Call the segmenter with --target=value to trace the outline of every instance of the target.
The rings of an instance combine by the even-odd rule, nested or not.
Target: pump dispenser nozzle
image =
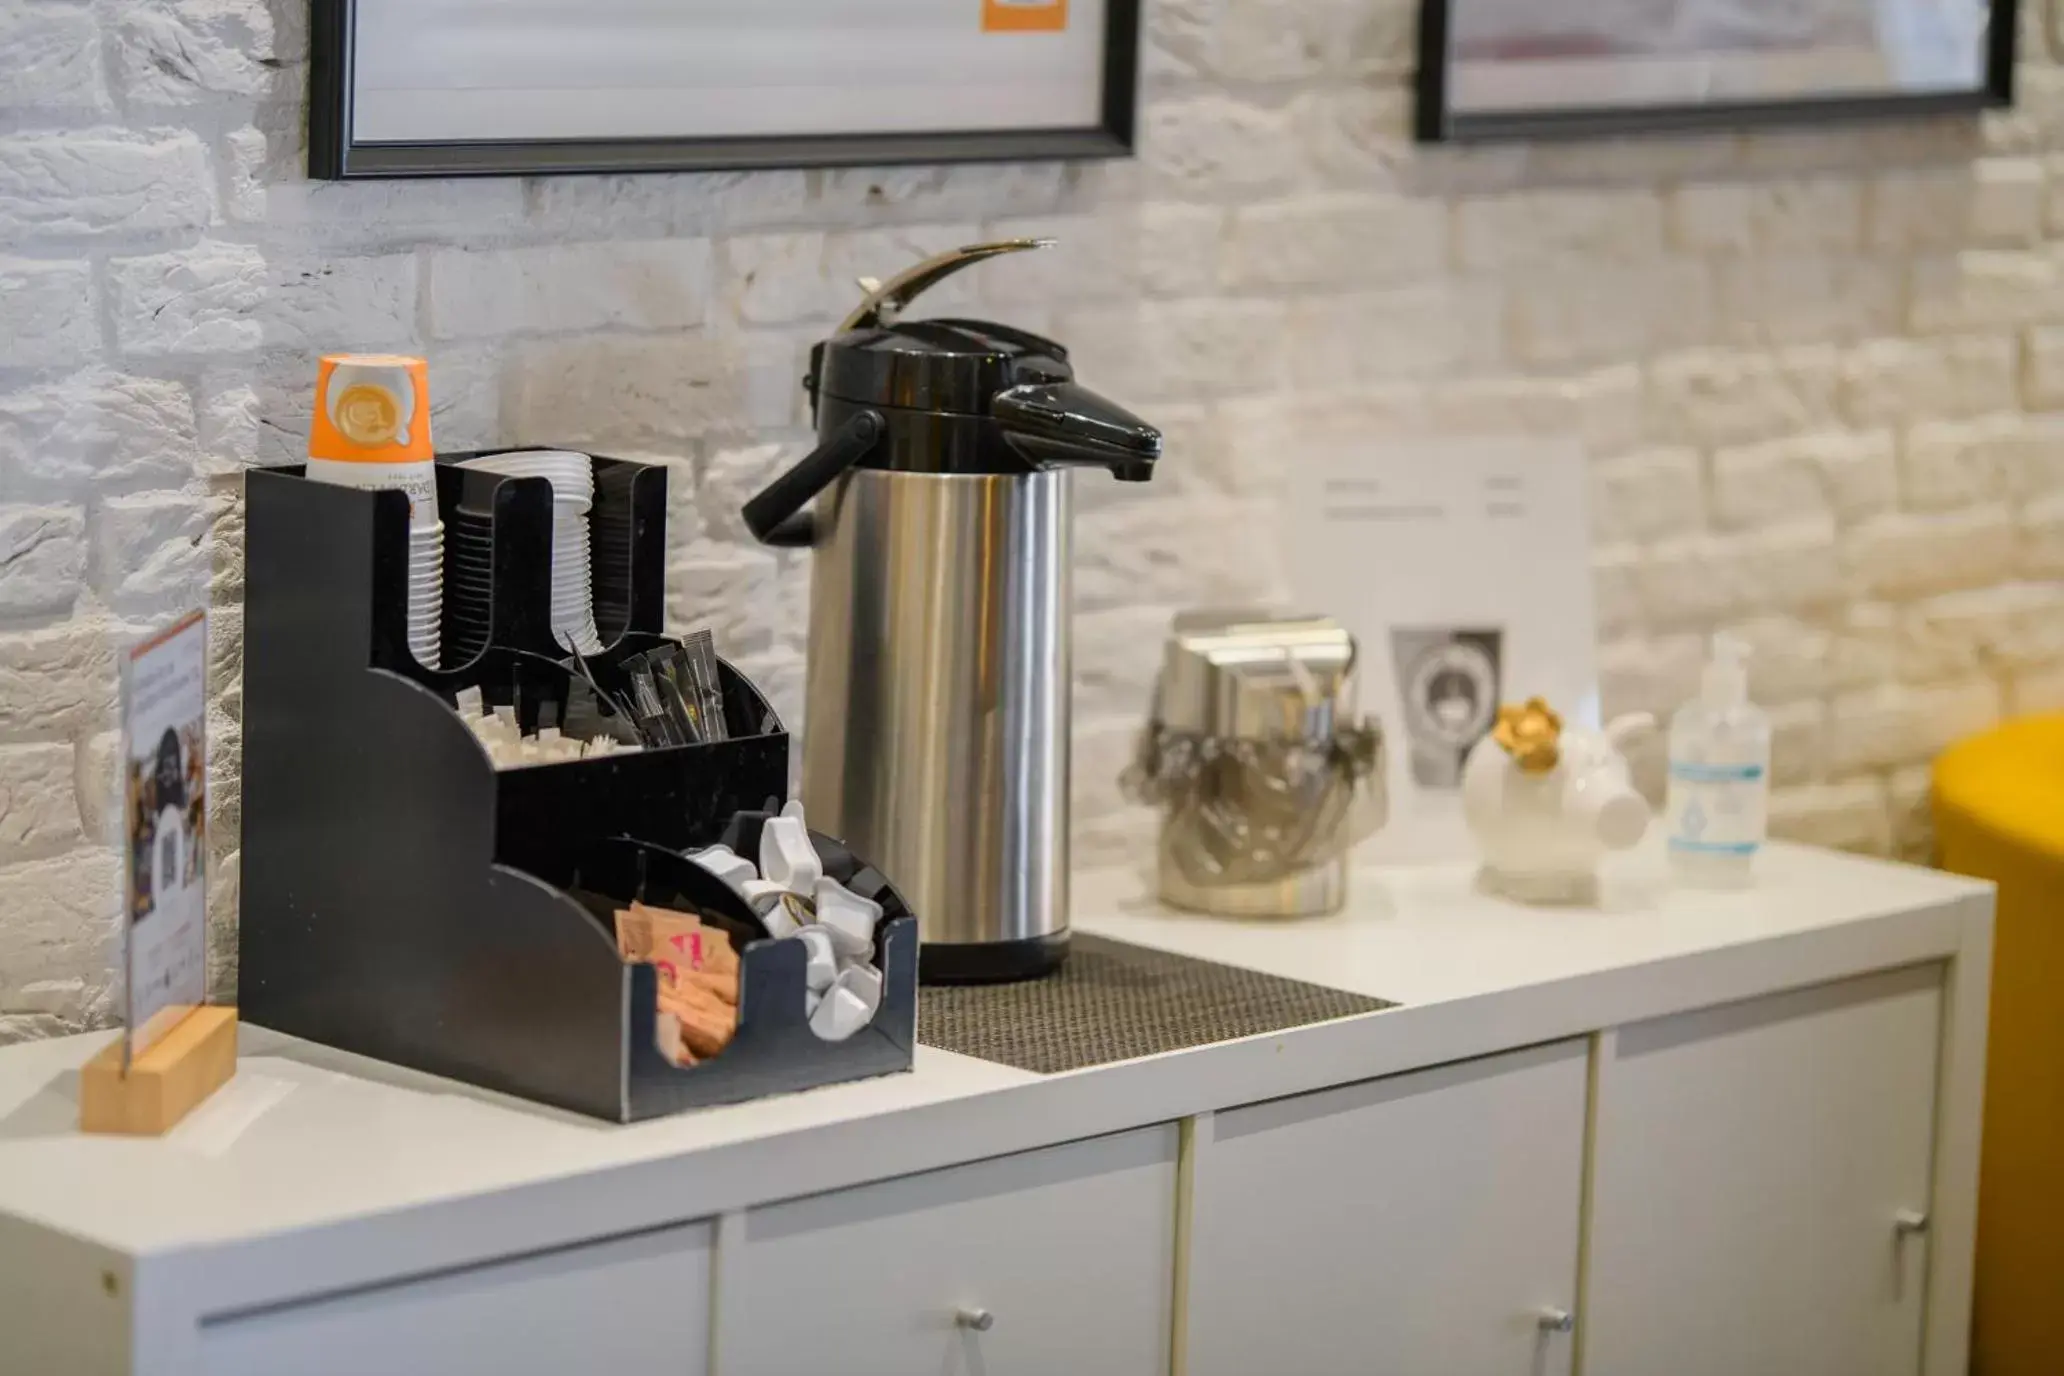
[[[1715,709],[1725,709],[1746,703],[1748,699],[1747,659],[1750,653],[1749,646],[1737,636],[1723,632],[1715,635],[1711,643],[1711,655],[1702,675],[1702,698],[1706,705]]]

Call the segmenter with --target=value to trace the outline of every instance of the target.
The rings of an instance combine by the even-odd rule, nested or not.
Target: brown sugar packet
[[[662,968],[654,1039],[657,1050],[673,1065],[686,1068],[697,1063],[697,1058],[687,1043],[681,1019],[667,1008],[667,973]],[[620,958],[627,963],[652,963],[652,923],[649,914],[620,908],[614,915]]]
[[[715,989],[727,978],[735,990],[739,961],[723,932],[705,926],[694,916],[634,903],[630,909],[616,912],[616,927],[620,957],[627,962],[650,963],[659,968],[663,987],[673,985],[690,976],[708,976],[700,980]]]
[[[678,1067],[689,1067],[695,1065],[698,1059],[685,1043],[682,1021],[674,1014],[663,1010],[657,1016],[655,1031],[655,1042],[662,1055],[672,1064]]]
[[[633,901],[630,912],[649,923],[653,949],[668,948],[663,954],[685,968],[735,977],[739,974],[739,958],[727,934],[722,929],[705,925],[697,916]]]
[[[629,909],[618,909],[614,914],[616,936],[620,958],[626,963],[642,963],[649,959],[651,947],[651,923],[649,917]]]
[[[680,1041],[698,1058],[706,1058],[720,1053],[736,1033],[737,1010],[697,984],[683,983],[670,990],[663,991],[660,998],[661,1012],[678,1020]]]
[[[688,972],[682,977],[684,983],[701,988],[723,1002],[735,1008],[739,998],[739,980],[734,976],[727,976],[706,970]]]
[[[615,913],[619,948],[623,960],[654,964],[659,976],[657,1041],[660,1051],[676,1065],[689,1065],[721,1051],[736,1033],[740,962],[725,932],[704,925],[697,916],[635,902],[629,908]]]

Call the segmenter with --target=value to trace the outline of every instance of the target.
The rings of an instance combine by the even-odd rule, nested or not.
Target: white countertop
[[[605,1124],[246,1027],[239,1076],[164,1140],[89,1139],[76,1132],[76,1069],[109,1034],[0,1048],[0,1219],[54,1230],[128,1260],[188,1263],[189,1283],[248,1304],[274,1290],[267,1271],[292,1249],[298,1290],[437,1266],[684,1219],[1572,1035],[1618,1023],[1955,953],[1960,922],[1989,911],[1988,886],[1937,873],[1779,845],[1765,857],[1756,887],[1735,894],[1673,891],[1653,851],[1613,867],[1601,910],[1528,909],[1476,893],[1466,866],[1360,872],[1348,910],[1333,918],[1264,924],[1166,915],[1140,899],[1142,880],[1119,872],[1077,876],[1074,904],[1078,929],[1398,1001],[1401,1009],[1050,1077],[920,1048],[914,1072],[627,1126]]]

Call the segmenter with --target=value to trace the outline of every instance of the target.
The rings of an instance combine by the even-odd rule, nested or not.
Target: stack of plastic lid
[[[410,648],[421,665],[438,667],[443,586],[443,529],[437,504],[426,363],[424,359],[389,355],[331,355],[320,361],[315,411],[310,431],[307,476],[312,480],[362,488],[403,490],[411,505],[407,619]]]
[[[554,492],[551,623],[557,640],[582,654],[596,654],[602,650],[595,617],[592,581],[589,519],[594,497],[593,462],[589,455],[560,451],[529,451],[480,457],[465,461],[463,466],[521,478],[542,477],[550,480]]]

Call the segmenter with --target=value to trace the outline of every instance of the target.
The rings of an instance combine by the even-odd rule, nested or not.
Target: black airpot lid
[[[929,319],[865,327],[842,334],[813,348],[808,384],[813,396],[831,397],[865,406],[987,416],[998,393],[1023,384],[1066,382],[1074,378],[1066,349],[1056,341],[994,322],[959,319]]]

